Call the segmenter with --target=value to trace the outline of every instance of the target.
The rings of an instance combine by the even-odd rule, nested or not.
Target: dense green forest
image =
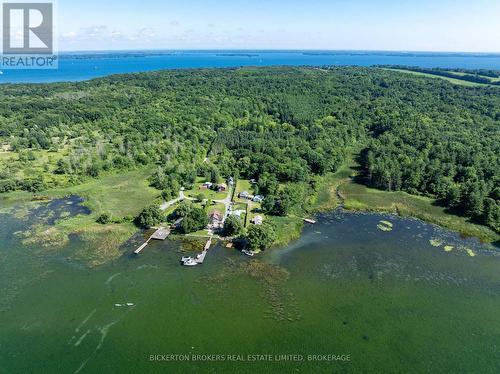
[[[181,70],[114,76],[85,82],[37,85],[2,85],[0,93],[0,142],[4,151],[0,156],[0,192],[22,189],[35,192],[61,185],[77,184],[86,179],[123,170],[154,166],[151,184],[164,192],[165,199],[174,196],[180,185],[192,184],[198,174],[214,180],[231,176],[257,179],[257,191],[267,197],[263,205],[270,214],[282,215],[314,189],[315,177],[337,170],[352,149],[360,150],[365,183],[381,189],[433,196],[455,213],[469,217],[500,232],[500,87],[461,87],[441,80],[403,74],[382,69],[349,67],[324,69],[310,68],[266,68]],[[17,156],[5,161],[8,154]]]

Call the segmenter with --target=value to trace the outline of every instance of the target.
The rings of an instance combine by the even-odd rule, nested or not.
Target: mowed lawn
[[[202,195],[204,199],[219,200],[224,200],[227,196],[227,192],[218,193],[218,192],[208,189],[203,189],[199,188],[208,180],[202,177],[198,177],[192,189],[185,191],[185,195],[192,198],[196,198],[200,195]]]
[[[241,193],[245,191],[252,195],[254,194],[254,190],[252,185],[249,180],[245,180],[241,179],[237,181],[236,187],[236,191],[234,197],[234,202],[239,203],[247,203],[250,201],[246,199],[241,199],[237,196]]]

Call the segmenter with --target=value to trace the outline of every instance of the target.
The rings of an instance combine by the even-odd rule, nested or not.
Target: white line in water
[[[82,322],[74,331],[78,333],[83,326],[87,323],[94,314],[95,313],[97,309],[94,309]]]
[[[82,335],[74,345],[75,347],[80,345],[82,342],[90,332],[91,330],[89,329],[86,333]]]
[[[94,350],[89,356],[86,360],[84,360],[80,366],[74,373],[74,374],[78,374],[81,370],[85,368],[86,364],[94,357],[97,352],[102,346],[106,337],[107,337],[110,328],[116,324],[126,316],[129,312],[135,308],[135,306],[134,306],[130,308],[129,308],[125,314],[124,312],[124,315],[118,319],[102,327],[103,328],[98,328],[98,330],[101,334],[101,338],[98,344]]]
[[[113,279],[122,274],[121,272],[119,273],[118,273],[111,275],[105,283],[107,285],[109,285]]]

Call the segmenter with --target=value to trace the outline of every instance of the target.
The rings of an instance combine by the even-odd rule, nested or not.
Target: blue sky
[[[500,1],[496,0],[422,0],[416,1],[394,0],[309,0],[299,1],[255,0],[251,1],[233,0],[140,0],[58,0],[58,20],[59,49],[64,50],[182,49],[334,49],[369,50],[447,51],[500,52]]]

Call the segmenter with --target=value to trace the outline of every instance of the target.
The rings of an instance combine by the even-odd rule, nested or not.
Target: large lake
[[[280,65],[295,66],[308,65],[313,66],[336,65],[346,65],[369,66],[381,64],[391,64],[428,67],[463,68],[472,69],[500,69],[500,54],[434,53],[376,52],[335,52],[269,51],[265,52],[259,51],[204,51],[176,52],[172,51],[156,52],[104,52],[82,53],[61,53],[58,70],[4,70],[0,77],[0,83],[78,81],[115,74],[157,70],[161,69],[230,67],[249,66],[271,66]]]
[[[138,258],[130,256],[134,244],[123,247],[123,257],[105,266],[89,269],[70,258],[79,245],[77,241],[58,251],[21,246],[13,232],[26,229],[37,218],[28,214],[22,221],[9,214],[0,215],[0,373],[178,373],[195,372],[228,373],[360,372],[407,373],[500,373],[500,256],[479,243],[414,219],[405,219],[390,215],[358,214],[339,211],[318,216],[318,225],[307,226],[300,240],[252,259],[220,246],[213,247],[203,267],[187,268],[180,267],[181,243],[170,241],[152,243]],[[350,361],[308,361],[308,355],[350,355]],[[247,355],[272,355],[273,361],[266,358],[248,361]],[[213,361],[202,355],[222,355],[223,361]],[[190,357],[184,361],[168,356],[178,354]],[[161,361],[151,361],[151,355],[163,355]],[[296,355],[280,358],[274,355]]]

